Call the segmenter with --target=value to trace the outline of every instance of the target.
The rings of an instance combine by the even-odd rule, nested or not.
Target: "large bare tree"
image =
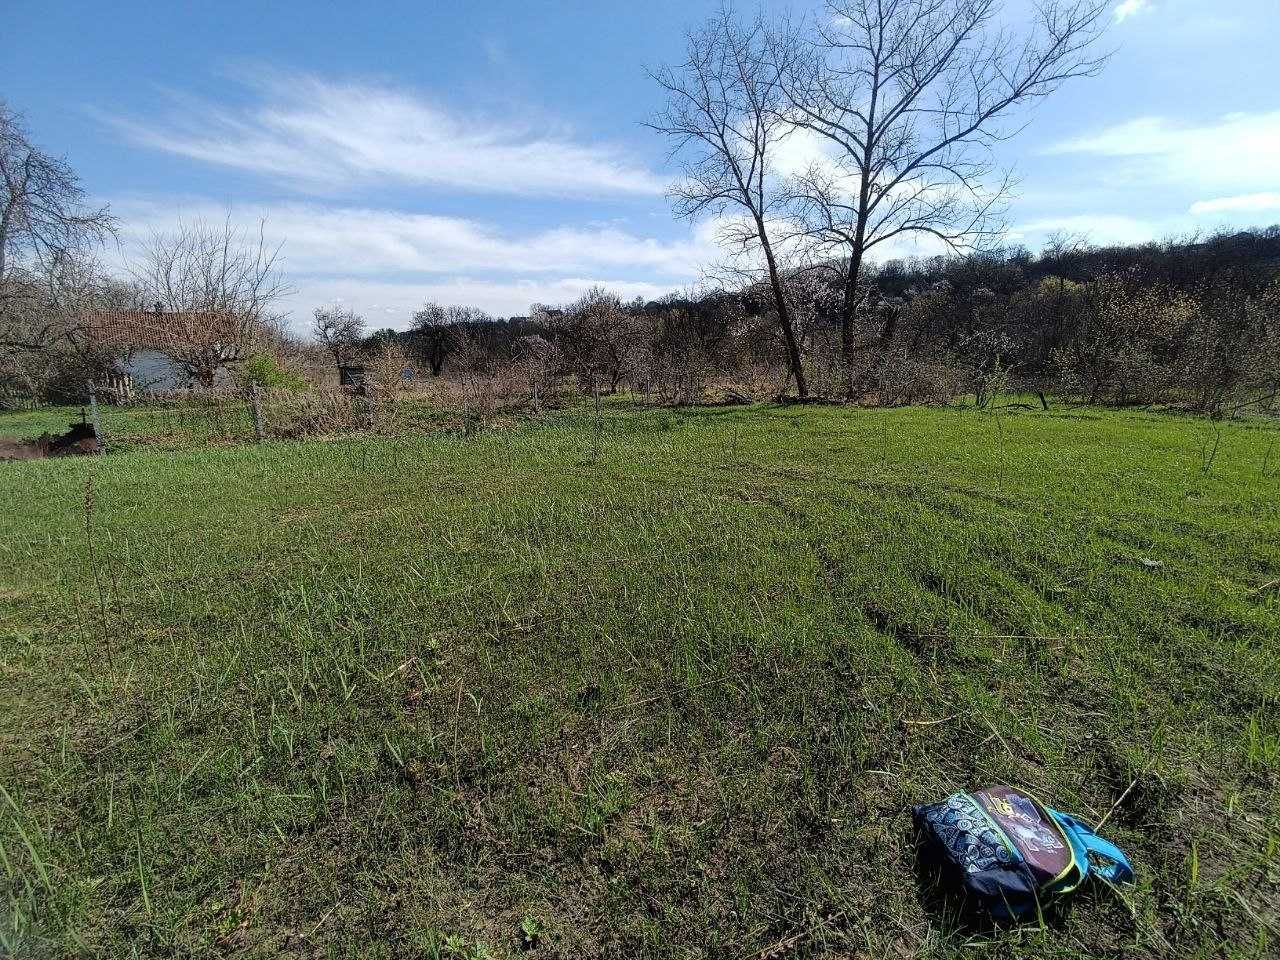
[[[89,205],[78,177],[65,161],[45,153],[32,143],[20,117],[0,100],[0,348],[8,353],[45,352],[59,347],[68,331],[66,311],[49,308],[51,294],[56,303],[62,303],[66,276],[74,274],[79,282],[85,271],[92,248],[114,235],[115,223],[107,208]]]
[[[790,122],[818,137],[827,149],[827,159],[816,163],[796,181],[794,197],[808,233],[843,263],[842,350],[848,391],[853,392],[856,317],[863,295],[861,280],[868,253],[883,243],[908,234],[932,236],[953,249],[971,248],[1003,231],[1002,212],[1012,182],[998,170],[991,147],[1016,132],[1024,109],[1058,89],[1067,80],[1097,73],[1106,59],[1094,50],[1106,21],[1108,0],[1039,0],[1031,27],[1020,36],[1000,24],[1001,0],[831,0],[808,36],[777,42],[767,77],[779,77],[786,88]],[[892,321],[885,323],[880,346],[886,348],[893,335]]]
[[[727,6],[688,36],[685,62],[650,72],[667,94],[667,105],[648,124],[673,140],[673,155],[683,159],[682,176],[671,192],[676,215],[692,220],[708,214],[726,216],[721,237],[744,258],[757,254],[763,257],[765,277],[771,291],[789,364],[800,398],[808,397],[807,383],[791,311],[785,292],[775,231],[786,216],[786,201],[776,163],[777,149],[792,128],[786,116],[784,86],[776,60],[768,55],[772,47],[765,22],[759,17],[745,24]]]
[[[13,271],[9,276],[3,325],[0,329],[0,391],[29,396],[47,396],[51,390],[77,393],[86,380],[98,379],[119,357],[120,351],[111,344],[98,343],[86,326],[85,318],[94,314],[134,310],[139,306],[138,292],[132,285],[111,275],[88,253],[67,253],[33,270]]]
[[[199,384],[210,387],[219,371],[243,360],[278,303],[293,290],[278,270],[281,246],[267,244],[264,221],[252,232],[236,227],[229,216],[220,226],[201,222],[182,224],[172,231],[153,233],[132,271],[147,300],[154,303],[158,311],[153,338],[161,350]]]

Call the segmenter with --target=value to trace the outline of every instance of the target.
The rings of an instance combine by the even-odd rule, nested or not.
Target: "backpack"
[[[928,851],[953,870],[965,890],[999,919],[1019,919],[1031,916],[1056,899],[1079,888],[1092,873],[1110,882],[1130,883],[1134,877],[1131,864],[1119,848],[1095,834],[1089,826],[1074,817],[1049,808],[1027,792],[1006,786],[993,786],[979,791],[954,793],[941,802],[913,807],[913,818]]]

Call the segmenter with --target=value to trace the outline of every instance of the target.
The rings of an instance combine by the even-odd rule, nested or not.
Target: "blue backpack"
[[[1091,874],[1112,882],[1132,882],[1133,870],[1123,852],[1076,818],[1047,807],[1029,793],[1006,786],[995,786],[969,793],[954,793],[941,802],[913,807],[913,817],[928,850],[956,871],[963,888],[998,919],[1018,919],[1035,915],[1039,909],[1080,887]]]

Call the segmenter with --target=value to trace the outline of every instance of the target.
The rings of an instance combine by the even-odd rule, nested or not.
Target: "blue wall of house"
[[[138,350],[128,359],[120,364],[121,371],[130,375],[134,381],[134,389],[142,391],[166,391],[191,387],[191,379],[165,355],[155,350]]]

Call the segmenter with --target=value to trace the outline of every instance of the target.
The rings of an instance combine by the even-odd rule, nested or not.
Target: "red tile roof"
[[[103,311],[86,314],[83,319],[88,333],[99,345],[127,350],[152,349],[238,339],[241,324],[234,315],[216,312]]]

